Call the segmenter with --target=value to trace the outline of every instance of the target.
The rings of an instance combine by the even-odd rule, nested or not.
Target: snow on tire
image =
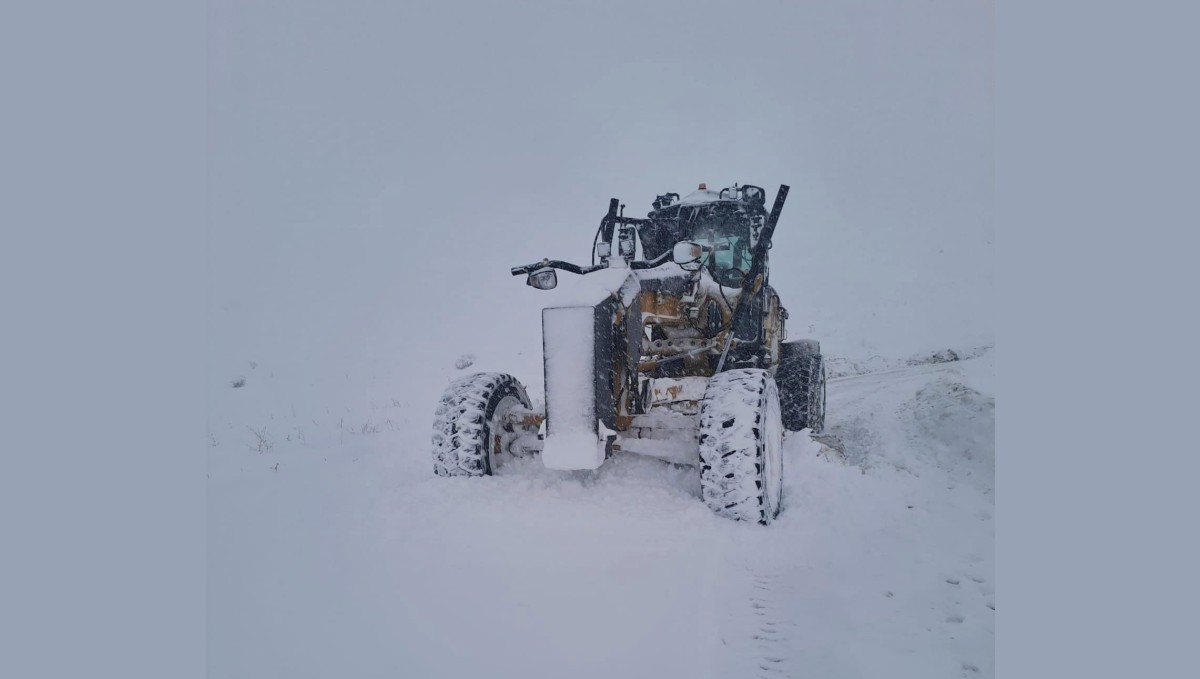
[[[809,428],[815,433],[823,431],[825,416],[825,368],[819,345],[816,340],[797,340],[781,344],[781,361],[775,375],[779,388],[784,427],[791,432]]]
[[[434,473],[439,476],[490,476],[497,461],[495,457],[505,449],[500,443],[504,430],[502,421],[507,413],[517,407],[530,408],[530,401],[523,386],[513,376],[497,373],[478,373],[461,378],[451,383],[444,392],[436,411],[432,439]]]
[[[715,513],[726,518],[769,524],[781,510],[783,465],[782,452],[782,424],[778,390],[774,380],[765,369],[736,369],[717,374],[710,380],[701,406],[699,436],[701,468],[701,490],[704,501]]]

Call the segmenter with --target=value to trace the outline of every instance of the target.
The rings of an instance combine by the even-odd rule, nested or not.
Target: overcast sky
[[[427,333],[435,357],[470,350],[498,331],[537,343],[541,294],[508,275],[508,267],[548,256],[583,262],[610,196],[627,203],[627,214],[643,215],[656,194],[750,182],[767,188],[770,201],[781,182],[793,187],[772,250],[772,280],[792,313],[793,337],[815,334],[832,354],[899,356],[921,350],[993,341],[993,32],[991,3],[966,0],[907,2],[651,2],[555,3],[239,2],[212,0],[209,20],[210,258],[213,340],[220,353],[268,351],[306,357],[355,345],[389,346],[401,337]]]

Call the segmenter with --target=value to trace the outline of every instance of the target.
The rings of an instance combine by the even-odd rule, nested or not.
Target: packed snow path
[[[535,458],[483,479],[435,479],[427,441],[434,402],[373,403],[365,418],[331,411],[320,417],[272,411],[259,421],[210,422],[209,539],[209,672],[212,677],[849,677],[989,677],[994,675],[994,414],[991,355],[980,358],[833,380],[829,383],[827,433],[839,440],[845,455],[796,434],[786,439],[784,513],[769,527],[734,523],[712,515],[700,500],[697,470],[634,456],[619,456],[590,473],[546,471]]]

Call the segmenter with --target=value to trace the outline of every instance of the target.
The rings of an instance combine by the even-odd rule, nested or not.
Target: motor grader
[[[485,476],[517,456],[539,455],[545,467],[560,470],[593,470],[613,455],[634,453],[698,467],[703,501],[720,516],[768,525],[782,510],[783,430],[820,432],[824,424],[825,374],[819,343],[812,339],[786,340],[787,312],[770,283],[768,253],[790,187],[781,184],[769,213],[763,188],[746,184],[713,191],[703,185],[682,199],[677,193],[658,194],[645,218],[628,217],[614,197],[593,238],[592,263],[586,266],[548,259],[510,269],[514,276],[525,275],[527,284],[550,295],[542,313],[545,409],[534,409],[523,385],[512,375],[482,372],[458,379],[447,387],[437,408],[432,439],[434,470],[438,476]]]

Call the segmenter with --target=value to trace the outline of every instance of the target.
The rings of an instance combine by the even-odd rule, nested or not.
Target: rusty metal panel
[[[651,384],[651,406],[668,403],[683,402],[698,402],[702,400],[706,391],[709,379],[701,376],[694,376],[690,377],[670,378],[655,378]]]

